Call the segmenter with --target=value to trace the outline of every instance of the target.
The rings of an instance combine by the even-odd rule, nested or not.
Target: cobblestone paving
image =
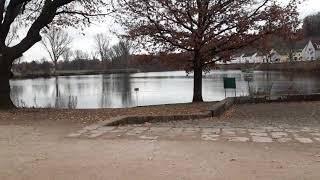
[[[68,135],[67,137],[74,138],[90,138],[119,139],[124,138],[129,139],[158,140],[162,139],[167,140],[191,140],[214,141],[239,142],[270,143],[291,143],[314,144],[320,144],[320,129],[308,127],[294,128],[269,127],[245,128],[221,127],[214,127],[212,128],[208,127],[204,128],[194,127],[177,128],[173,127],[143,127],[129,126],[109,127],[103,126],[101,127],[93,125],[84,128],[74,133]]]

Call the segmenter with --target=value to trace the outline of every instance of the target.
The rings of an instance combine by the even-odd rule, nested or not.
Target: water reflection
[[[187,76],[185,72],[180,71],[176,72],[168,72],[146,73],[98,75],[59,77],[46,79],[42,78],[29,80],[11,80],[11,87],[12,89],[11,96],[15,104],[20,107],[41,107],[64,108],[108,108],[131,107],[135,106],[191,102],[193,83],[192,75]],[[235,93],[239,96],[254,95],[300,94],[307,93],[320,93],[320,83],[318,74],[302,74],[274,72],[266,72],[258,71],[253,73],[250,77],[240,71],[214,71],[205,75],[203,81],[203,90],[204,100],[209,101],[216,101],[225,98],[225,92],[223,88],[223,77],[236,77],[237,85],[236,93],[232,90],[227,90],[227,96],[234,96]],[[139,91],[135,92],[134,88],[139,88]]]
[[[100,107],[114,107],[114,105],[116,105],[120,107],[128,107],[132,106],[133,102],[132,97],[132,91],[130,74],[123,74],[119,75],[114,74],[110,75],[104,75],[102,76],[101,85],[101,99],[97,100],[100,101]]]
[[[55,96],[52,98],[55,99],[54,108],[64,108],[75,109],[77,106],[77,101],[78,97],[76,96],[71,95],[71,87],[69,83],[62,87],[66,88],[62,90],[60,88],[59,77],[55,77]],[[66,96],[62,95],[65,94],[66,94]]]

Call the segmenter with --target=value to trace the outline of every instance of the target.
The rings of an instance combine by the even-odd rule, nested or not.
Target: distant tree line
[[[105,34],[99,33],[94,37],[95,47],[94,46],[95,52],[90,55],[90,54],[81,50],[72,51],[69,47],[72,40],[67,33],[61,30],[53,29],[48,29],[42,43],[50,55],[48,60],[44,58],[39,60],[35,60],[30,62],[21,62],[19,61],[13,65],[13,71],[20,74],[29,74],[41,72],[41,73],[46,74],[54,73],[55,69],[62,71],[91,70],[106,70],[111,69],[134,68],[144,72],[159,71],[163,71],[184,70],[188,69],[188,61],[192,61],[192,57],[186,53],[176,53],[149,55],[144,54],[138,55],[131,55],[132,44],[128,41],[122,40],[117,45],[110,46],[109,38]],[[291,39],[287,34],[286,36],[272,35],[268,37],[270,39],[263,39],[252,45],[252,47],[267,51],[272,47],[284,52],[292,52],[299,44],[304,44],[308,38],[320,38],[320,11],[319,13],[305,17],[303,21],[302,29],[297,29],[297,34]],[[245,49],[247,52],[250,46]]]
[[[54,69],[57,68],[57,72],[63,71],[95,70],[100,71],[114,69],[119,69],[123,67],[133,69],[137,69],[143,72],[168,71],[185,70],[188,62],[192,59],[188,54],[182,53],[165,54],[147,55],[146,54],[140,55],[131,55],[128,57],[129,61],[125,65],[120,61],[115,60],[113,61],[102,61],[96,56],[91,56],[87,53],[80,50],[76,50],[78,51],[72,52],[75,54],[73,58],[67,60],[59,61],[55,64],[51,61],[49,61],[44,58],[38,60],[34,60],[30,62],[19,62],[14,64],[12,69],[15,75],[25,75],[36,74],[49,75],[53,74]]]
[[[310,38],[319,38],[320,36],[320,11],[319,13],[312,15],[306,17],[303,22],[303,28],[305,37]]]

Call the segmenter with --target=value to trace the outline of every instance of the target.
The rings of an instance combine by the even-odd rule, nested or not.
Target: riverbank
[[[296,62],[272,63],[265,63],[257,64],[253,63],[239,64],[218,64],[215,69],[222,70],[240,70],[251,69],[261,71],[273,71],[292,72],[299,73],[304,72],[302,73],[309,72],[320,72],[320,61],[300,61]],[[99,70],[73,70],[63,71],[59,70],[56,72],[57,76],[64,76],[87,75],[110,74],[136,73],[143,72],[138,69],[134,69],[121,69]],[[13,79],[23,79],[44,78],[49,78],[54,76],[50,73],[40,72],[35,72],[23,74],[15,73]],[[162,71],[152,71],[155,72],[164,72]]]
[[[217,65],[217,68],[223,70],[237,70],[252,69],[262,71],[274,71],[293,72],[320,72],[320,61],[302,61],[298,62],[293,62],[273,63],[268,63],[256,64],[252,63],[240,64],[221,64]]]
[[[0,111],[0,123],[13,123],[36,121],[49,120],[53,122],[60,122],[73,123],[85,125],[99,121],[104,121],[117,116],[157,116],[184,115],[201,113],[206,112],[217,102],[204,102],[202,103],[189,103],[183,104],[161,105],[140,107],[128,108],[122,108],[90,109],[86,110],[68,109],[19,109],[7,111]]]

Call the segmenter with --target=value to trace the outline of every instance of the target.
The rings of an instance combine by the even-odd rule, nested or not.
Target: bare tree
[[[73,55],[73,51],[69,48],[68,48],[63,52],[62,56],[64,61],[68,62],[69,61],[70,61]]]
[[[122,8],[118,15],[118,20],[124,26],[128,36],[137,41],[147,49],[152,51],[181,52],[190,53],[193,57],[186,70],[194,70],[194,76],[193,101],[203,101],[202,94],[202,74],[205,69],[216,62],[222,60],[228,60],[234,50],[241,48],[251,43],[267,34],[275,33],[287,25],[298,16],[296,0],[292,0],[286,5],[282,5],[275,0],[187,0],[120,0],[119,4]]]
[[[74,60],[88,60],[90,55],[88,53],[81,50],[75,50],[74,55]]]
[[[100,57],[100,59],[106,66],[108,59],[108,54],[107,56],[109,49],[109,39],[106,34],[98,33],[100,34],[96,34],[94,38],[95,43],[95,47]]]
[[[108,52],[108,56],[111,61],[113,66],[119,68],[127,68],[129,59],[131,55],[132,44],[127,40],[120,40],[119,43],[111,47]]]
[[[14,106],[10,98],[10,85],[9,80],[12,76],[11,69],[14,60],[22,56],[24,52],[25,52],[42,39],[40,32],[43,28],[51,24],[58,26],[72,26],[77,27],[80,25],[86,25],[90,23],[92,18],[98,17],[98,15],[108,15],[112,11],[110,1],[106,0],[30,0],[0,0],[0,108],[12,108]],[[9,47],[6,43],[6,40],[12,28],[11,28],[14,23],[18,23],[18,31],[21,30],[27,31],[26,35],[17,41],[14,46]]]
[[[61,29],[55,28],[50,28],[45,34],[44,39],[43,37],[42,43],[47,51],[50,57],[50,58],[54,65],[54,75],[56,75],[57,65],[59,58],[65,53],[69,50],[69,47],[72,42],[72,38],[68,35],[69,34]]]

